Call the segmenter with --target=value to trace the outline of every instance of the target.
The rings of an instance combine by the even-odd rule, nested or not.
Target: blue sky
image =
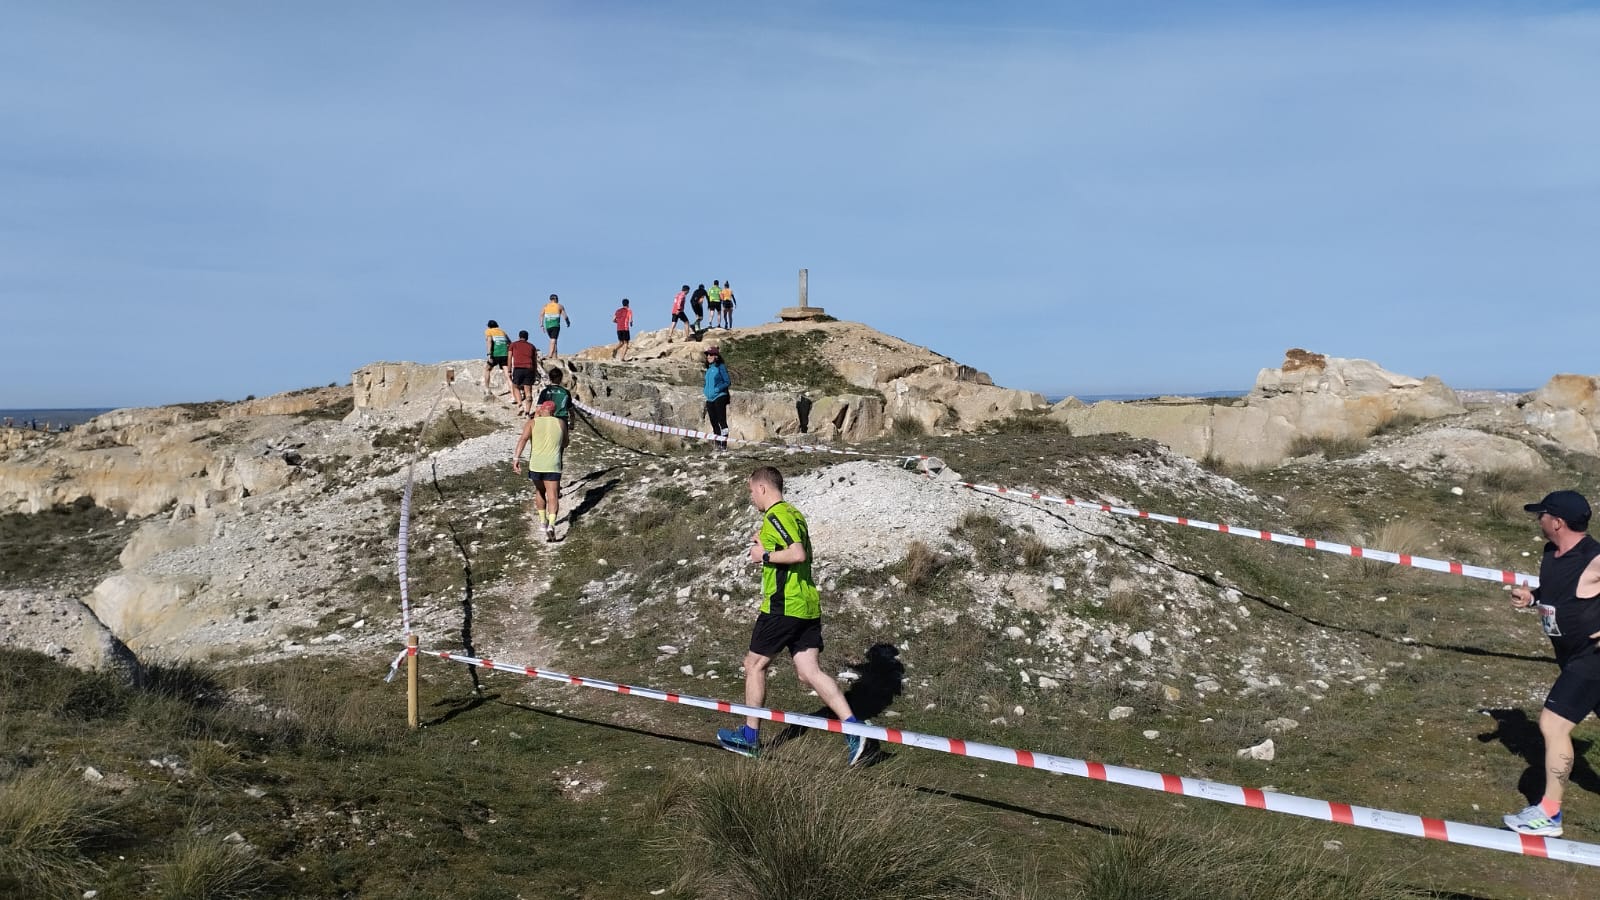
[[[143,405],[267,393],[340,380],[370,361],[477,357],[485,318],[531,330],[541,297],[559,291],[575,319],[566,348],[610,341],[610,312],[627,295],[643,329],[662,327],[676,286],[731,278],[750,324],[793,302],[797,269],[809,268],[813,303],[988,370],[998,383],[1059,394],[1244,389],[1289,346],[1376,360],[1397,372],[1439,375],[1455,387],[1536,386],[1558,371],[1600,372],[1600,6],[1575,3],[850,3],[89,3],[7,3],[0,22],[0,407]]]

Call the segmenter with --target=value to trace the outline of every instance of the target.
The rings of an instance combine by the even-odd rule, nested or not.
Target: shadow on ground
[[[1484,709],[1483,714],[1496,720],[1496,730],[1478,735],[1478,740],[1483,743],[1497,741],[1511,753],[1524,759],[1528,765],[1518,780],[1518,789],[1527,799],[1530,804],[1539,802],[1544,792],[1544,743],[1537,723],[1523,709]],[[1574,738],[1575,760],[1570,783],[1600,796],[1600,776],[1586,761],[1586,754],[1592,742]]]

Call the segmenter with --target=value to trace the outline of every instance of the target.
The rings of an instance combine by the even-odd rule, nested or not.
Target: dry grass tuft
[[[39,897],[61,896],[79,891],[99,869],[83,855],[84,846],[93,835],[109,823],[101,815],[102,808],[90,788],[77,778],[33,769],[0,786],[0,895]]]
[[[1316,538],[1346,543],[1355,530],[1356,521],[1348,506],[1326,497],[1318,497],[1295,509],[1293,515],[1294,528],[1299,536]]]
[[[921,421],[913,417],[907,416],[896,416],[891,425],[890,432],[892,437],[901,439],[923,437],[927,435],[927,429]]]
[[[939,574],[950,561],[949,558],[937,552],[921,541],[913,541],[908,547],[905,555],[894,568],[903,585],[902,591],[906,593],[924,593],[931,587]]]
[[[1487,510],[1492,517],[1503,522],[1517,524],[1526,524],[1530,516],[1523,508],[1526,502],[1520,496],[1505,492],[1496,492],[1489,495],[1487,502]]]
[[[1404,554],[1418,555],[1428,548],[1434,533],[1424,522],[1411,518],[1403,518],[1386,523],[1380,528],[1370,548]],[[1364,578],[1376,581],[1389,581],[1407,572],[1406,568],[1395,564],[1364,558],[1358,561],[1359,570]]]
[[[264,868],[252,851],[241,845],[229,844],[213,835],[191,835],[176,841],[166,860],[152,868],[154,894],[162,900],[244,900],[256,896],[266,881]]]
[[[666,789],[657,805],[667,828],[663,846],[680,864],[679,893],[707,900],[890,898],[1019,898],[1021,891],[995,877],[993,857],[976,826],[954,814],[951,806],[880,783],[866,774],[842,767],[839,746],[833,742],[795,741],[769,752],[768,756],[788,756],[787,760],[744,761],[696,775],[684,775]],[[796,770],[815,774],[797,779]]]
[[[1038,568],[1048,561],[1051,555],[1052,551],[1049,545],[1035,534],[1027,533],[1021,538],[1019,551],[1024,566],[1030,568]]]
[[[1313,455],[1319,453],[1329,460],[1352,457],[1363,452],[1369,447],[1368,441],[1362,438],[1301,435],[1294,440],[1287,451],[1290,458]]]
[[[1242,844],[1237,836],[1215,827],[1210,834],[1179,834],[1166,825],[1135,823],[1126,834],[1098,841],[1073,860],[1073,900],[1115,900],[1158,897],[1167,900],[1391,900],[1417,896],[1374,867],[1357,865],[1328,852],[1307,849],[1311,843],[1303,826],[1264,825],[1268,834],[1260,843]]]
[[[1530,495],[1528,500],[1522,502],[1532,502],[1545,493],[1545,476],[1531,469],[1523,468],[1500,468],[1481,473],[1474,479],[1484,490],[1496,492],[1506,492],[1518,495]]]

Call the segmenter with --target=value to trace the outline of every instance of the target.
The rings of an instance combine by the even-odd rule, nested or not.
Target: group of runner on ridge
[[[494,396],[492,377],[495,369],[505,369],[512,406],[526,419],[513,454],[513,469],[519,473],[524,462],[536,490],[535,502],[546,541],[555,541],[564,453],[569,442],[571,396],[560,368],[550,367],[545,385],[535,394],[534,388],[540,384],[539,357],[526,329],[519,331],[515,341],[491,318],[484,333],[487,357],[482,382],[486,395]],[[706,347],[704,393],[706,414],[716,439],[713,450],[727,450],[727,412],[730,400],[731,380],[717,344]],[[551,294],[541,313],[541,323],[549,340],[547,359],[556,359],[561,326],[571,326],[570,316],[556,294]],[[634,313],[626,297],[614,315],[618,342],[611,355],[627,362]],[[718,321],[731,328],[733,298],[731,287],[714,280]],[[679,317],[688,289],[686,284],[675,299],[674,314]],[[702,304],[695,304],[697,329]]]
[[[702,282],[692,292],[688,284],[683,285],[674,297],[668,337],[670,343],[680,321],[684,326],[686,340],[710,328],[732,329],[733,325],[733,312],[736,302],[730,281],[714,280],[709,290]],[[686,304],[694,313],[692,324],[685,310]],[[710,322],[702,327],[708,312]]]

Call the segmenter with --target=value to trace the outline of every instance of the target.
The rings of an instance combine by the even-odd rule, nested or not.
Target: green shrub
[[[88,787],[78,778],[34,769],[0,786],[0,896],[52,897],[79,891],[98,869],[82,852],[87,840],[108,824],[101,814],[101,807]]]
[[[813,391],[823,396],[852,395],[882,396],[877,390],[856,385],[845,379],[820,351],[829,338],[825,329],[791,330],[749,334],[723,339],[721,347],[735,391],[786,388]]]
[[[995,898],[1019,896],[1020,891],[994,876],[993,856],[975,826],[957,817],[948,805],[879,783],[863,772],[843,768],[838,743],[801,740],[767,752],[768,756],[786,756],[786,760],[743,761],[698,775],[681,776],[664,790],[658,805],[668,836],[661,843],[680,865],[678,891],[707,900],[832,900],[836,898]],[[815,774],[796,778],[797,767]]]

